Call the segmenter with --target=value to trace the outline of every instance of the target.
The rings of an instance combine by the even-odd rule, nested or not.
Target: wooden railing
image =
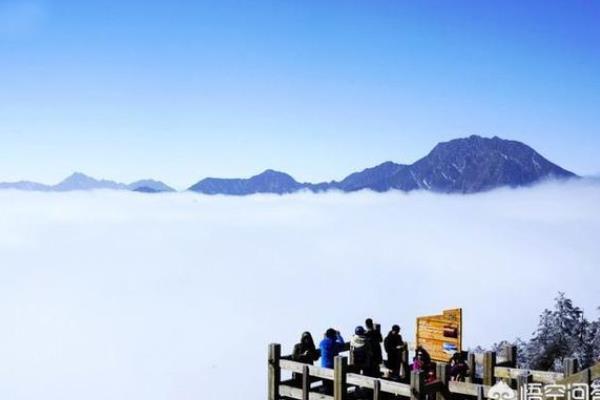
[[[458,395],[473,397],[479,400],[494,399],[490,395],[490,388],[500,379],[507,383],[512,389],[516,400],[522,386],[533,382],[546,384],[590,383],[596,379],[600,379],[600,364],[579,372],[576,360],[572,359],[565,360],[564,373],[520,369],[516,368],[516,349],[513,345],[506,348],[502,357],[497,357],[496,352],[486,352],[481,355],[469,354],[467,358],[472,373],[479,364],[483,372],[480,378],[473,373],[463,382],[450,380],[449,367],[446,363],[436,363],[436,381],[425,384],[425,374],[420,371],[411,371],[409,383],[399,382],[382,378],[375,378],[350,372],[347,356],[335,356],[333,369],[292,361],[290,356],[282,357],[280,344],[270,344],[269,349],[268,372],[268,400],[292,399],[305,400],[346,400],[352,392],[363,389],[370,390],[372,400],[380,400],[384,393],[416,400],[432,399],[441,400],[450,400]],[[332,392],[326,393],[312,387],[313,382],[330,382],[329,386],[333,388]],[[281,376],[282,371],[292,372],[302,379],[282,381]]]

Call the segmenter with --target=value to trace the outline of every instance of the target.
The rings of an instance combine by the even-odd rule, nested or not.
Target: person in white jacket
[[[373,352],[369,340],[367,339],[365,330],[361,325],[355,328],[355,334],[351,337],[350,346],[350,350],[352,358],[352,364],[355,373],[368,374],[373,361]]]

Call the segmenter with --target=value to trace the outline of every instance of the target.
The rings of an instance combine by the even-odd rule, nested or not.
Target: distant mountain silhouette
[[[267,170],[262,173],[247,179],[233,179],[211,178],[205,178],[189,188],[189,190],[202,193],[209,194],[244,195],[259,193],[273,193],[282,194],[296,192],[305,186],[296,181],[290,175],[280,172],[272,170]]]
[[[171,187],[160,181],[149,179],[145,179],[143,180],[139,180],[128,185],[127,186],[130,190],[142,192],[149,192],[150,189],[153,192],[173,192],[176,190]],[[146,190],[139,190],[144,189]]]
[[[131,189],[135,192],[146,193],[159,193],[162,192],[151,187],[145,186],[140,186],[133,189]]]
[[[303,190],[315,192],[334,190],[345,192],[368,190],[383,192],[394,189],[403,191],[424,190],[442,193],[477,193],[500,187],[517,187],[529,185],[547,179],[566,179],[576,177],[576,175],[550,162],[530,147],[520,142],[497,138],[486,138],[474,135],[466,138],[457,139],[437,144],[428,155],[410,165],[398,164],[390,161],[351,174],[339,182],[301,183],[288,174],[270,169],[246,179],[206,178],[191,186],[188,190],[204,194],[247,195],[258,193],[288,194]],[[0,189],[34,190],[39,191],[65,191],[103,189],[126,190],[148,193],[169,192],[175,190],[162,182],[150,179],[141,180],[128,184],[107,180],[99,180],[77,172],[55,185],[46,185],[27,181],[0,183]]]
[[[495,137],[490,139],[476,136],[438,144],[429,155],[410,166],[411,181],[397,181],[395,187],[402,189],[422,188],[442,192],[452,192],[471,193],[484,191],[503,186],[515,187],[528,185],[543,179],[552,178],[567,178],[576,177],[573,173],[551,163],[530,147],[520,142],[505,140]]]
[[[0,183],[0,189],[11,189],[35,191],[64,191],[87,190],[103,189],[143,191],[148,192],[152,189],[152,192],[169,192],[174,191],[174,189],[159,181],[149,179],[136,181],[129,185],[109,180],[99,180],[91,177],[79,172],[76,172],[55,185],[47,185],[39,183],[27,181]],[[137,190],[144,187],[147,190]]]
[[[427,156],[410,165],[406,165],[389,162],[351,174],[340,182],[300,183],[287,174],[270,170],[248,179],[227,179],[207,178],[190,187],[189,190],[207,194],[245,195],[256,193],[290,193],[304,189],[316,192],[335,190],[347,192],[366,189],[381,192],[393,189],[408,191],[420,189],[444,193],[477,193],[504,186],[511,187],[526,186],[545,179],[564,179],[576,177],[576,175],[550,162],[530,147],[520,142],[501,139],[497,137],[487,138],[473,135],[467,138],[457,139],[438,144]]]
[[[365,170],[351,174],[340,182],[332,182],[331,187],[347,192],[365,189],[369,189],[380,192],[386,191],[392,188],[393,179],[403,170],[409,167],[408,166],[388,161],[374,167],[365,169]]]
[[[11,189],[27,191],[47,191],[51,190],[51,186],[35,182],[27,181],[20,181],[16,182],[0,182],[0,189]]]
[[[71,175],[56,185],[52,187],[53,190],[58,191],[88,190],[97,189],[113,189],[122,190],[127,189],[127,185],[108,180],[98,180],[82,173],[76,172]]]

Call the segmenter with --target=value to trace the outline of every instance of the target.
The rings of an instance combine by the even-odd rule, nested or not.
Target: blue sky
[[[247,176],[268,168],[283,170],[302,180],[329,180],[383,161],[411,162],[426,154],[437,142],[471,134],[494,135],[524,141],[555,162],[580,174],[600,173],[600,2],[594,1],[342,1],[104,1],[0,0],[0,181],[26,179],[52,183],[76,170],[100,177],[128,181],[152,176],[182,188],[205,176]]]

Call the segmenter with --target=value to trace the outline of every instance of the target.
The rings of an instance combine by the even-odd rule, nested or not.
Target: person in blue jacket
[[[344,341],[339,332],[332,328],[328,328],[323,339],[320,343],[321,366],[325,368],[334,368],[334,357],[344,350]],[[327,380],[323,381],[322,391],[326,394],[332,395],[333,391],[333,381]]]
[[[339,332],[332,328],[330,328],[326,331],[324,339],[320,342],[321,360],[321,366],[325,368],[334,368],[334,357],[344,350],[344,341],[342,337]]]

